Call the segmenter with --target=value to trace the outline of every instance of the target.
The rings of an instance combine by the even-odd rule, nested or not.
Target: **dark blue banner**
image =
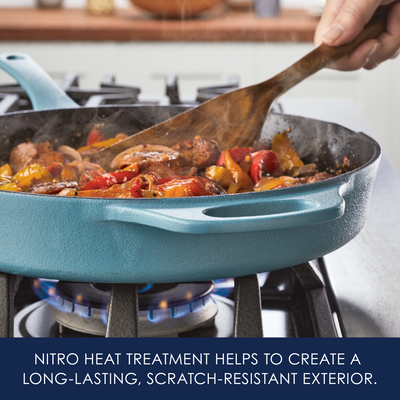
[[[255,396],[280,396],[285,399],[292,395],[301,396],[323,396],[324,400],[341,398],[390,398],[397,392],[398,380],[398,361],[400,354],[400,339],[195,339],[191,338],[141,339],[64,338],[60,339],[1,339],[0,380],[2,391],[20,399],[27,396],[61,399],[88,396],[99,399],[146,396],[151,399],[173,396],[187,396],[191,399],[216,398],[227,395],[234,399]]]

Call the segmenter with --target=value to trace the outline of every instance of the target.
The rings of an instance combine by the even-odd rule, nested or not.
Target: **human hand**
[[[316,46],[322,43],[335,47],[346,43],[354,39],[361,31],[365,25],[370,19],[377,8],[382,5],[393,3],[396,0],[327,0],[321,19],[317,27],[314,40]],[[387,21],[386,30],[375,39],[371,39],[364,42],[355,50],[329,66],[331,68],[346,71],[356,70],[360,68],[364,68],[369,70],[374,68],[384,61],[388,59],[397,57],[400,51],[400,3],[396,3],[392,7],[389,13]]]

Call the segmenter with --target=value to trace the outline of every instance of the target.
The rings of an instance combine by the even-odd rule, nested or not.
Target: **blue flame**
[[[57,294],[56,289],[57,280],[37,278],[31,280],[31,285],[34,292],[40,299],[45,299],[48,303],[64,312],[74,312],[84,318],[91,318],[92,312],[90,306],[85,306],[86,302],[84,300],[83,294],[78,294],[79,299],[75,302],[68,301],[66,304]],[[165,314],[162,310],[168,310],[172,318],[179,318],[190,312],[195,312],[201,309],[201,305],[198,301],[188,303],[181,306],[169,307],[166,300],[154,306],[156,307],[147,311],[147,317],[150,322],[156,323],[165,318]],[[234,291],[234,278],[228,279],[219,279],[214,281],[214,288],[213,293],[222,296],[227,297]],[[100,314],[102,322],[106,325],[108,320],[109,303],[107,302],[101,307]],[[145,293],[152,289],[153,284],[148,284],[138,291],[138,293]],[[188,301],[192,295],[188,293]],[[201,302],[204,306],[205,299]],[[68,307],[73,308],[68,311]]]
[[[224,297],[228,297],[233,293],[234,289],[234,278],[230,278],[226,279],[217,279],[213,281],[214,283],[214,288],[213,293],[220,296]],[[261,288],[265,283],[268,277],[269,273],[270,272],[267,272],[258,274],[257,273],[259,285]]]
[[[157,323],[163,319],[162,316],[163,315],[161,311],[162,310],[154,309],[150,309],[147,313],[147,317],[149,321],[153,323]]]
[[[171,309],[171,316],[174,318],[178,318],[183,316],[187,314],[189,311],[187,306],[177,306],[172,308]]]
[[[107,326],[108,317],[109,303],[107,303],[103,305],[101,309],[101,319],[105,326],[106,324]]]
[[[150,290],[153,286],[153,284],[147,284],[145,287],[140,290],[136,291],[138,292],[138,294],[146,292]]]
[[[234,280],[233,278],[229,278],[227,279],[217,279],[213,281],[214,283],[214,288],[213,293],[220,296],[225,297],[229,297],[233,291],[234,289]]]
[[[46,299],[52,296],[55,296],[56,292],[55,288],[56,284],[59,281],[55,280],[50,280],[44,279],[36,278],[34,279],[30,279],[30,283],[33,290],[36,295],[41,299]]]
[[[64,301],[58,295],[56,289],[57,280],[46,279],[40,278],[31,279],[31,286],[35,294],[41,299],[45,300],[52,306],[64,312],[73,312],[85,318],[90,317],[92,313],[89,304],[85,305],[86,303],[83,294],[77,294],[77,300],[73,302],[68,300],[67,304],[71,304],[72,309],[68,310],[65,308]]]
[[[57,298],[55,286],[58,281],[49,279],[36,278],[29,281],[34,292],[40,299],[45,300],[53,306],[59,307],[56,301],[56,296]]]

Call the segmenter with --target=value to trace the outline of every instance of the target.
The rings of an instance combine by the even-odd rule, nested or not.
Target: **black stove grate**
[[[262,337],[264,328],[277,322],[269,319],[269,314],[279,312],[286,315],[285,330],[285,336],[292,337],[337,337],[339,328],[335,324],[323,277],[317,264],[313,262],[303,264],[290,268],[270,272],[264,284],[259,288],[257,275],[235,278],[235,290],[229,296],[234,303],[233,337]],[[138,323],[139,302],[137,292],[137,286],[132,284],[112,285],[109,307],[109,316],[107,326],[107,337],[138,337]],[[28,305],[37,301],[30,286],[30,279],[24,277],[19,285],[21,278],[8,274],[0,273],[0,301],[3,306],[0,310],[0,337],[9,337],[13,335],[13,315]],[[178,335],[182,337],[189,337],[198,333],[188,331]]]
[[[79,76],[74,73],[66,73],[60,82],[60,86],[78,105],[86,107],[96,107],[109,104],[132,104],[155,105],[184,105],[195,106],[220,94],[239,88],[239,80],[237,76],[230,77],[227,84],[223,85],[206,87],[198,89],[197,98],[192,101],[182,101],[179,90],[178,75],[167,75],[165,78],[165,94],[152,100],[144,100],[140,98],[141,89],[133,86],[117,84],[115,76],[111,74],[107,74],[102,78],[99,89],[85,89],[80,87],[79,82]],[[30,100],[24,90],[17,84],[2,84],[0,87],[0,115],[10,112],[19,111],[31,110],[32,106]]]

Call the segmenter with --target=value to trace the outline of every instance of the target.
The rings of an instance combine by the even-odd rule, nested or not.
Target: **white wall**
[[[0,52],[24,52],[29,54],[56,80],[60,79],[65,72],[79,72],[81,87],[97,88],[103,75],[107,73],[115,73],[118,83],[141,86],[143,95],[160,95],[164,93],[164,75],[169,74],[178,74],[181,94],[194,98],[197,87],[215,84],[225,83],[229,75],[234,74],[239,75],[242,86],[258,83],[271,77],[296,61],[313,48],[312,44],[278,43],[184,43],[136,42],[126,43],[98,42],[0,42]],[[356,102],[375,132],[375,136],[382,146],[395,168],[400,174],[400,116],[398,111],[400,104],[400,60],[389,60],[373,71],[340,72],[326,69],[300,84],[284,96],[301,98],[308,97],[351,98]],[[13,80],[0,70],[0,83]]]

